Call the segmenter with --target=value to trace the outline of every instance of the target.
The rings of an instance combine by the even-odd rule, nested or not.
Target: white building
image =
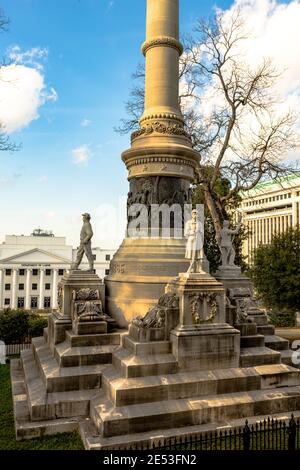
[[[56,237],[49,233],[37,230],[30,236],[23,236],[7,235],[4,242],[0,246],[0,310],[4,308],[24,308],[30,310],[35,309],[40,310],[57,309],[57,285],[64,272],[69,269],[76,256],[76,249],[66,243],[65,237]],[[102,278],[109,273],[109,264],[115,250],[104,250],[97,247],[93,249],[96,273]],[[88,264],[85,256],[81,269],[88,269]]]
[[[249,236],[244,244],[243,251],[245,256],[247,256],[250,263],[255,249],[261,244],[266,244],[270,243],[275,233],[280,233],[284,232],[290,227],[295,227],[300,225],[300,173],[286,178],[281,179],[276,182],[270,181],[256,186],[256,188],[248,192],[242,193],[242,201],[240,206],[243,216],[243,222],[249,229]]]

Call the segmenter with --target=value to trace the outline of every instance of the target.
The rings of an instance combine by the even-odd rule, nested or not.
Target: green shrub
[[[47,318],[21,310],[12,310],[8,309],[0,312],[0,340],[4,341],[7,344],[23,343],[28,337],[35,337],[43,335],[43,330],[48,324]]]
[[[29,315],[28,324],[28,336],[33,337],[38,337],[43,335],[43,331],[47,326],[48,322],[47,318],[34,314],[30,314],[32,315]]]
[[[274,237],[270,245],[263,246],[259,246],[254,254],[254,262],[250,272],[253,281],[256,289],[263,301],[266,307],[276,310],[300,310],[300,229],[291,229],[285,233],[281,234]]]
[[[20,310],[6,310],[0,313],[0,339],[7,344],[18,343],[22,343],[28,335],[28,313]]]
[[[269,317],[272,324],[276,327],[294,327],[296,324],[296,315],[295,311],[287,311],[281,312],[271,311],[273,312],[268,312]]]

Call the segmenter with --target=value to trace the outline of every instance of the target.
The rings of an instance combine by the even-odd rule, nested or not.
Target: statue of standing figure
[[[203,224],[200,220],[198,215],[198,211],[196,209],[192,211],[192,215],[191,219],[187,223],[185,229],[185,236],[187,240],[185,258],[191,260],[189,268],[186,274],[193,273],[200,273],[204,272],[202,268],[201,261],[205,259],[204,248],[203,250],[204,240],[204,229]]]
[[[93,232],[92,227],[90,222],[91,216],[87,213],[82,214],[83,220],[83,224],[80,235],[80,245],[77,250],[77,254],[76,261],[72,265],[71,270],[77,270],[82,262],[83,256],[85,254],[88,260],[90,270],[93,271],[94,269],[94,262],[91,245],[91,240],[93,236]]]
[[[241,226],[241,214],[239,214],[239,220],[236,229],[230,229],[229,226],[230,222],[228,220],[224,220],[223,227],[221,231],[220,244],[221,251],[222,267],[235,267],[235,258],[236,254],[233,245],[233,236],[237,234],[240,230]]]

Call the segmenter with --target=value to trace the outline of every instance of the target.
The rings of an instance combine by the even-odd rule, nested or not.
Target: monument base
[[[240,332],[227,324],[205,324],[203,325],[198,325],[179,327],[172,331],[170,338],[172,345],[172,352],[178,362],[179,369],[188,371],[197,370],[204,370],[234,368],[239,366],[240,350]]]
[[[111,261],[110,270],[110,275],[105,278],[106,294],[106,311],[116,320],[120,327],[127,327],[134,317],[140,316],[144,316],[148,309],[156,305],[158,299],[164,294],[166,285],[181,272],[186,271],[189,264],[185,257],[185,239],[165,238],[146,238],[134,239],[126,238],[123,242]]]

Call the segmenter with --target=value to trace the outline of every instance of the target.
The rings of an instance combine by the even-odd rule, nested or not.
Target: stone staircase
[[[179,372],[170,350],[170,345],[167,341],[156,343],[137,343],[127,335],[122,336],[122,346],[113,352],[112,365],[107,367],[102,375],[102,388],[91,400],[90,417],[80,421],[80,433],[87,449],[111,449],[142,442],[149,446],[155,436],[177,436],[180,431],[184,436],[188,432],[195,432],[199,429],[214,428],[238,419],[297,410],[300,404],[300,372],[285,364],[280,364],[280,353],[263,346],[264,342],[260,335],[249,333],[256,333],[256,325],[252,324],[249,331],[249,326],[245,327],[246,337],[242,342],[249,347],[242,348],[244,359],[248,354],[251,367],[207,371]],[[270,358],[270,364],[261,365],[261,360]],[[259,336],[255,341],[252,337]]]
[[[32,339],[32,349],[21,352],[21,357],[11,361],[11,373],[13,389],[13,397],[17,439],[30,438],[53,433],[70,431],[78,427],[78,418],[89,415],[91,399],[101,387],[103,370],[112,362],[112,355],[114,350],[119,347],[123,330],[103,334],[75,335],[67,330],[65,341],[55,345],[53,353],[47,343],[48,335],[46,328],[44,337]]]
[[[250,316],[256,325],[257,327],[257,334],[264,336],[264,343],[266,347],[272,350],[277,351],[280,355],[281,362],[288,365],[295,367],[300,367],[292,363],[292,356],[293,352],[289,346],[289,341],[280,337],[275,335],[275,327],[268,323],[268,318],[266,314],[259,310],[257,313]]]
[[[241,340],[241,356],[239,368],[186,372],[179,370],[177,361],[172,353],[171,341],[160,341],[144,343],[133,340],[125,330],[114,330],[108,333],[79,335],[67,330],[63,341],[49,348],[47,328],[43,338],[34,338],[31,350],[23,351],[20,359],[12,360],[11,369],[17,438],[21,439],[72,431],[79,427],[86,449],[113,449],[118,447],[134,445],[138,442],[151,443],[154,436],[175,436],[233,425],[243,418],[253,419],[257,416],[285,413],[297,410],[300,405],[300,372],[282,361],[281,355],[286,341],[273,335],[273,327],[264,324],[260,318],[259,324],[249,323],[240,326]]]

